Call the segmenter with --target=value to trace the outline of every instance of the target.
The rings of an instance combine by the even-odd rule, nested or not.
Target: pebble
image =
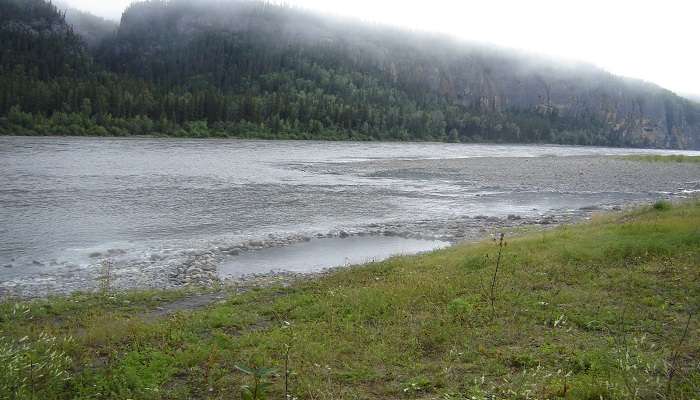
[[[202,286],[209,287],[220,281],[217,274],[217,261],[212,252],[205,252],[198,255],[194,255],[184,263],[176,268],[170,275],[171,284],[175,286]]]

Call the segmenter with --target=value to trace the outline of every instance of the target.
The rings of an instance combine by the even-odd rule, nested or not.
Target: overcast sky
[[[700,1],[693,0],[451,0],[411,1],[407,0],[290,0],[286,3],[343,15],[356,16],[363,19],[422,30],[442,32],[469,40],[485,42],[561,58],[590,62],[616,74],[654,82],[682,94],[700,94]],[[122,11],[132,0],[65,0],[76,7],[104,17],[119,19]]]

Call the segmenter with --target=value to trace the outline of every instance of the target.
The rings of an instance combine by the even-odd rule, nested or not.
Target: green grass
[[[678,163],[700,163],[700,156],[671,155],[630,155],[628,156],[624,156],[621,158],[628,160],[636,161],[653,162],[664,162],[669,163],[673,162]]]
[[[284,398],[284,361],[289,350],[289,392],[298,399],[377,399],[565,398],[574,399],[694,399],[700,392],[700,320],[694,314],[684,335],[689,313],[697,314],[700,307],[700,202],[658,209],[652,207],[617,216],[601,216],[588,223],[507,239],[496,283],[494,309],[490,305],[489,294],[499,246],[492,241],[455,247],[416,257],[403,257],[346,270],[290,287],[265,288],[239,295],[205,309],[157,319],[146,313],[160,304],[186,295],[181,292],[119,294],[107,299],[93,294],[0,305],[0,362],[8,368],[0,369],[0,398],[83,399],[250,399],[258,377],[258,398]]]

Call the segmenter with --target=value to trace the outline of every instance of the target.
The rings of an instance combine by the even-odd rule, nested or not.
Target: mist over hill
[[[0,104],[4,134],[161,134],[185,136],[222,136],[312,139],[482,141],[531,142],[671,148],[700,148],[700,106],[656,85],[614,76],[589,65],[565,63],[458,41],[445,36],[411,32],[257,1],[235,0],[157,0],[136,2],[125,11],[115,34],[111,34],[109,24],[62,15],[42,0],[1,0],[0,34],[3,39],[0,88],[7,91]],[[33,49],[50,43],[75,65],[65,69],[62,62],[42,74],[41,58]],[[52,22],[52,32],[38,35],[17,26],[30,26],[48,15]],[[25,46],[23,41],[33,41],[37,45]],[[73,45],[81,37],[82,47]]]
[[[699,104],[700,106],[700,95],[692,94],[685,94],[684,97]]]
[[[59,10],[65,12],[65,20],[68,25],[72,27],[74,32],[80,36],[90,48],[96,47],[106,38],[114,34],[119,26],[117,22],[102,18],[87,12],[77,9],[59,1],[53,1]]]

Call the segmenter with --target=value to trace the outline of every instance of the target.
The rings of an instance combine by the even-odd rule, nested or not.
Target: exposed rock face
[[[425,49],[423,43],[418,43],[415,50],[425,52],[419,66],[403,66],[392,63],[383,67],[387,76],[408,86],[417,74],[425,78],[421,84],[425,90],[433,91],[462,105],[486,114],[513,111],[534,111],[543,115],[554,114],[571,120],[572,124],[584,126],[595,120],[608,135],[618,138],[620,143],[649,147],[691,149],[700,149],[700,104],[681,97],[656,85],[638,80],[619,77],[587,64],[561,63],[553,60],[539,59],[514,53],[459,44],[447,45],[443,49],[448,55],[440,57]]]
[[[605,123],[611,135],[621,138],[622,142],[650,147],[692,149],[700,149],[700,106],[678,96],[653,84],[617,77],[587,66],[549,67],[542,65],[523,68],[514,61],[509,65],[500,64],[500,69],[481,68],[461,71],[465,81],[460,100],[467,105],[477,107],[486,112],[501,112],[509,110],[536,110],[542,114],[553,113],[576,120],[595,119]]]
[[[466,96],[461,99],[466,104],[478,107],[484,111],[499,112],[510,110],[535,110],[544,114],[553,113],[577,121],[595,120],[603,123],[608,135],[619,138],[619,142],[648,147],[694,149],[700,148],[700,107],[693,103],[655,85],[639,81],[617,77],[592,67],[584,65],[553,66],[517,58],[495,62],[484,59],[483,63],[489,67],[470,66],[475,69],[460,71],[464,75]]]

